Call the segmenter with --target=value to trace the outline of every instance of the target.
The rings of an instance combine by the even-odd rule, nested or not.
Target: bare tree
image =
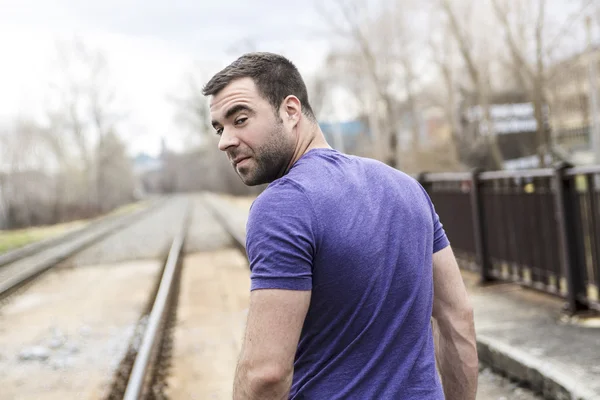
[[[92,214],[105,208],[101,203],[101,194],[105,191],[108,184],[105,174],[105,159],[101,153],[108,134],[115,132],[117,123],[124,117],[118,113],[115,101],[115,90],[111,84],[108,63],[103,53],[99,50],[87,47],[84,43],[77,39],[72,42],[57,43],[57,77],[51,86],[55,101],[49,108],[48,113],[47,143],[62,162],[64,168],[74,171],[80,168],[81,195],[86,198],[88,213]],[[77,161],[72,160],[75,152]]]
[[[495,13],[502,25],[505,33],[505,38],[514,62],[520,76],[526,76],[523,80],[528,82],[528,86],[533,100],[535,117],[537,125],[537,142],[539,165],[545,165],[545,155],[550,142],[549,136],[543,116],[544,98],[545,77],[544,75],[545,69],[543,49],[544,49],[543,34],[546,17],[546,0],[537,0],[537,4],[535,28],[535,66],[533,67],[527,62],[523,49],[523,45],[519,46],[516,35],[513,31],[509,18],[509,10],[506,4],[501,5],[499,0],[492,0]]]
[[[456,94],[456,78],[454,60],[454,53],[450,33],[447,24],[444,24],[441,33],[441,44],[431,37],[429,43],[433,57],[434,63],[439,69],[445,89],[446,95],[441,102],[445,112],[446,118],[450,125],[452,142],[455,147],[459,146],[460,136],[460,130],[457,112],[458,108]]]
[[[25,119],[19,119],[0,134],[0,164],[2,172],[2,184],[0,188],[0,200],[8,228],[28,226],[34,224],[41,224],[53,222],[52,210],[48,206],[52,204],[53,191],[49,190],[52,185],[52,172],[56,170],[56,166],[48,155],[48,150],[41,139],[41,129],[35,122]]]
[[[98,166],[100,181],[98,186],[100,190],[98,196],[100,211],[105,212],[115,208],[122,204],[130,202],[134,200],[134,188],[135,184],[132,165],[127,155],[126,146],[122,139],[113,131],[108,131],[103,134],[102,139],[98,145]]]
[[[177,95],[169,95],[168,100],[175,106],[175,120],[182,128],[195,136],[199,137],[203,140],[212,135],[214,131],[211,124],[209,105],[207,99],[202,93],[200,82],[203,80],[203,75],[195,73],[188,73],[183,80],[183,90]]]
[[[420,79],[422,75],[416,72],[419,68],[421,49],[424,43],[425,32],[419,32],[419,24],[414,22],[423,12],[421,3],[414,1],[384,0],[371,2],[361,0],[345,1],[339,0],[330,10],[320,5],[320,11],[331,30],[344,45],[342,50],[336,50],[330,57],[328,65],[335,65],[337,74],[341,73],[349,77],[344,83],[356,96],[359,102],[364,104],[378,157],[393,166],[398,166],[402,159],[403,168],[411,168],[411,158],[419,151],[420,141],[420,119],[418,94],[420,90]]]
[[[577,10],[554,28],[558,28],[555,36],[550,39],[547,31],[548,21],[546,0],[536,0],[532,3],[534,11],[525,8],[521,5],[499,0],[491,0],[495,14],[503,29],[505,41],[519,75],[534,104],[534,112],[537,128],[536,135],[539,161],[540,165],[546,165],[546,156],[552,161],[554,153],[552,139],[545,117],[548,98],[548,91],[547,82],[550,78],[546,66],[565,38],[575,22],[580,19],[588,7],[593,4],[593,0],[585,0]],[[532,37],[527,37],[525,27],[528,23],[534,26]],[[534,50],[534,59],[529,58],[527,49],[530,42]],[[527,17],[532,17],[534,21],[527,21]]]
[[[348,102],[343,105],[344,107],[353,100],[365,115],[364,119],[369,126],[372,135],[360,137],[360,140],[364,147],[370,148],[365,152],[370,156],[381,160],[385,158],[382,149],[382,137],[380,127],[381,121],[374,105],[372,86],[369,79],[364,80],[364,69],[361,65],[360,56],[352,51],[347,52],[339,51],[330,51],[327,57],[324,70],[329,72],[318,77],[323,82],[314,89],[315,93],[322,93],[317,103],[319,114],[329,111],[333,112],[335,105],[332,95],[334,91],[348,96]],[[341,147],[345,147],[343,135],[339,135],[338,142],[341,142]]]
[[[320,11],[335,34],[345,38],[351,38],[354,46],[356,46],[357,53],[349,52],[339,52],[335,57],[350,56],[346,61],[362,68],[368,79],[370,92],[373,96],[374,109],[370,114],[374,120],[371,124],[375,134],[375,144],[381,157],[391,166],[397,166],[397,146],[396,127],[394,115],[394,100],[390,92],[391,62],[391,53],[385,49],[392,49],[389,42],[392,38],[388,35],[378,37],[377,41],[370,39],[367,30],[369,26],[372,30],[376,25],[375,20],[381,15],[378,10],[369,10],[369,3],[361,0],[347,1],[338,0],[335,4],[336,8],[335,12],[328,11],[321,7]],[[334,15],[338,13],[342,18],[341,22],[337,20]],[[378,104],[384,105],[380,110]]]
[[[482,67],[476,61],[472,44],[473,38],[462,28],[455,10],[450,0],[440,0],[440,5],[448,20],[448,25],[457,45],[476,95],[476,105],[482,108],[481,125],[485,134],[470,138],[475,142],[475,146],[482,141],[486,141],[491,153],[492,158],[496,168],[502,168],[503,157],[498,145],[496,135],[494,131],[491,117],[489,100],[490,84]]]
[[[415,31],[410,21],[414,18],[417,11],[415,5],[410,2],[394,0],[391,6],[391,12],[388,13],[384,11],[384,17],[388,22],[390,26],[389,31],[393,35],[394,39],[392,48],[394,60],[398,60],[402,78],[401,87],[403,91],[410,121],[409,124],[409,130],[411,135],[410,142],[410,152],[413,154],[417,153],[420,149],[418,104],[417,95],[418,76],[415,72],[416,63],[418,59],[417,55],[424,44],[419,37],[419,33]]]
[[[321,118],[322,114],[327,102],[327,97],[330,89],[329,85],[330,79],[329,75],[325,72],[321,72],[316,74],[307,81],[307,89],[309,97],[309,102],[317,120]]]

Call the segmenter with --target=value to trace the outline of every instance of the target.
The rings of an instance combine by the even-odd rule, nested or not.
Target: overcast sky
[[[198,65],[203,66],[206,75],[216,72],[240,54],[245,40],[254,40],[258,50],[279,52],[292,59],[306,77],[318,69],[329,45],[320,28],[320,16],[315,12],[311,1],[303,2],[227,0],[212,1],[200,0],[0,0],[0,122],[10,121],[17,115],[39,114],[50,81],[57,39],[70,39],[77,35],[85,44],[101,49],[108,58],[111,76],[121,102],[126,103],[129,116],[123,128],[128,131],[130,150],[157,153],[162,135],[174,146],[178,146],[182,135],[177,132],[180,128],[174,123],[173,110],[166,98],[181,89],[186,74]]]
[[[244,43],[254,42],[257,50],[279,52],[294,61],[307,80],[320,68],[331,42],[326,25],[314,6],[315,0],[288,2],[278,0],[14,0],[0,0],[0,124],[14,121],[16,116],[39,115],[44,109],[43,102],[53,76],[57,40],[71,40],[76,36],[89,46],[102,50],[107,56],[113,85],[128,117],[121,130],[133,153],[144,151],[157,154],[161,137],[165,137],[170,145],[180,149],[183,129],[175,123],[173,105],[166,99],[183,91],[187,74],[196,70],[205,80],[249,48]],[[563,4],[571,4],[571,8],[578,8],[581,0],[549,1],[550,27],[571,13]],[[346,95],[335,93],[336,112],[345,111],[345,115],[335,114],[343,119],[352,115],[352,107]],[[579,20],[575,25],[581,31],[581,24]]]

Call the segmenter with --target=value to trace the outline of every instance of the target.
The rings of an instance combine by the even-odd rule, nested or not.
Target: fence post
[[[476,168],[471,172],[471,189],[470,193],[471,199],[471,208],[473,224],[473,233],[474,237],[477,263],[480,268],[480,283],[484,283],[494,280],[490,273],[491,269],[487,241],[487,233],[481,193],[481,182],[479,178],[481,170]]]
[[[580,310],[585,309],[587,306],[578,299],[579,294],[585,293],[585,283],[583,277],[583,264],[579,257],[577,239],[579,236],[576,231],[575,218],[579,218],[578,209],[578,203],[576,195],[575,179],[565,178],[565,171],[573,166],[565,162],[561,162],[554,168],[556,218],[561,254],[561,264],[562,270],[567,282],[567,298],[568,302],[567,307],[569,313],[573,314]]]

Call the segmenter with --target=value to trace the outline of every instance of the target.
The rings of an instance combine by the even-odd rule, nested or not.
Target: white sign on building
[[[495,134],[503,134],[520,133],[535,132],[537,129],[537,122],[535,118],[534,108],[533,103],[527,103],[497,104],[490,105],[490,113],[493,130]],[[470,123],[475,123],[479,122],[480,133],[484,135],[488,134],[486,125],[481,123],[483,116],[483,108],[480,106],[475,106],[468,109],[466,114],[467,118]]]

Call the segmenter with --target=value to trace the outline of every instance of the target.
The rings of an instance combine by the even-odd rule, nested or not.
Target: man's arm
[[[473,312],[464,283],[462,279],[456,259],[450,246],[447,246],[433,255],[434,303],[433,302],[434,333],[436,341],[436,357],[444,389],[446,400],[475,400],[477,390],[478,368],[478,358],[476,345]]]
[[[267,400],[288,398],[293,376],[293,364],[300,335],[311,297],[311,291],[269,289],[253,290],[250,297],[250,305],[244,343],[236,371],[233,392],[233,400],[245,400],[256,399]]]

